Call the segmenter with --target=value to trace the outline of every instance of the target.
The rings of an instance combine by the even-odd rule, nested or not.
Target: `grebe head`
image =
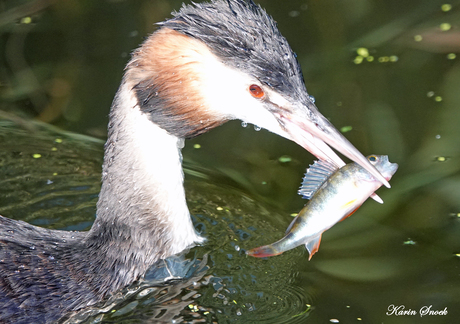
[[[133,58],[127,68],[125,79],[135,92],[141,110],[148,115],[150,120],[177,137],[188,138],[198,135],[231,119],[237,119],[254,124],[296,142],[320,159],[331,161],[340,167],[345,164],[328,145],[362,166],[388,187],[388,182],[368,161],[316,108],[313,97],[307,93],[299,63],[285,38],[280,33],[273,19],[262,8],[250,1],[238,0],[216,1],[209,3],[184,5],[179,12],[175,12],[173,18],[159,24],[160,28],[133,54]]]

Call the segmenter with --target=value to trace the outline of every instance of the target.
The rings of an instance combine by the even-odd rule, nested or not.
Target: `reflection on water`
[[[86,230],[91,226],[94,215],[94,208],[100,188],[100,178],[102,154],[102,141],[76,134],[57,133],[39,124],[25,123],[31,128],[25,128],[9,121],[0,120],[0,214],[16,219],[21,219],[36,225],[69,230],[82,229],[81,225],[84,221]]]
[[[295,194],[303,173],[313,157],[294,144],[267,132],[241,127],[240,122],[230,123],[188,142],[184,150],[188,198],[196,226],[209,240],[204,246],[192,249],[187,257],[202,260],[206,254],[208,270],[193,282],[187,280],[168,286],[136,288],[90,320],[113,322],[124,320],[158,322],[160,317],[187,322],[310,323],[454,323],[460,315],[457,305],[460,298],[460,172],[460,90],[459,40],[460,10],[457,2],[377,0],[373,1],[260,1],[271,13],[296,52],[302,65],[308,88],[319,108],[365,154],[385,154],[400,165],[390,190],[383,188],[379,192],[385,203],[366,202],[359,211],[324,234],[320,250],[310,262],[303,246],[264,261],[246,257],[244,251],[281,237],[291,220],[290,214],[300,210],[304,202]],[[59,2],[39,13],[23,12],[22,16],[1,20],[1,116],[17,123],[0,124],[0,214],[51,228],[86,230],[94,219],[102,157],[102,142],[33,127],[14,116],[26,114],[80,132],[105,135],[107,113],[129,53],[152,29],[152,23],[163,19],[180,6],[181,0],[155,1]],[[390,304],[417,311],[417,315],[386,315]],[[448,314],[419,317],[418,310],[430,304],[435,311],[447,308]]]
[[[188,161],[186,189],[195,227],[207,238],[206,244],[192,249],[186,256],[195,266],[174,268],[186,270],[185,279],[176,279],[166,284],[148,278],[127,288],[97,308],[86,310],[71,317],[70,322],[101,322],[108,323],[132,320],[163,323],[224,323],[238,321],[245,323],[283,323],[326,322],[331,320],[397,323],[410,323],[412,318],[401,320],[385,315],[389,305],[404,305],[409,309],[432,305],[436,309],[449,308],[449,315],[454,315],[458,291],[458,228],[458,217],[451,205],[443,206],[438,200],[443,197],[426,188],[446,189],[439,182],[443,180],[454,181],[459,165],[452,157],[443,164],[435,161],[429,169],[407,173],[392,183],[393,189],[382,191],[383,206],[369,200],[355,216],[340,223],[324,234],[321,249],[310,263],[304,247],[298,247],[279,256],[262,260],[245,256],[246,250],[281,236],[290,220],[289,214],[254,199],[249,191],[234,188],[234,180]],[[39,126],[35,132],[25,131],[8,122],[1,127],[1,162],[7,172],[2,175],[2,198],[11,195],[12,190],[27,191],[28,199],[18,195],[17,199],[3,199],[0,213],[7,216],[24,214],[29,222],[52,228],[86,229],[94,218],[96,197],[98,189],[102,144],[66,133],[56,133]],[[40,168],[36,164],[35,154],[42,154]],[[34,134],[34,146],[25,141]],[[433,323],[450,323],[438,318]]]

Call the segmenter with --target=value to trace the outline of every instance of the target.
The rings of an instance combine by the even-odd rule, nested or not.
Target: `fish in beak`
[[[390,189],[390,184],[372,164],[319,112],[312,100],[309,100],[305,106],[291,106],[290,109],[277,109],[273,112],[284,131],[287,133],[287,137],[303,147],[318,158],[318,159],[331,162],[339,168],[345,165],[344,161],[331,149],[331,147],[361,166],[384,185]],[[382,202],[378,196],[373,197],[377,202]]]
[[[277,242],[247,251],[247,254],[256,257],[266,257],[278,255],[304,243],[309,253],[309,260],[318,251],[322,234],[338,222],[348,217],[356,211],[371,194],[383,184],[356,163],[350,163],[339,169],[330,162],[322,161],[316,161],[308,168],[299,191],[303,198],[310,200],[300,212],[288,228],[284,237]],[[386,179],[390,180],[398,168],[398,164],[389,162],[388,156],[380,155],[372,155],[368,157],[368,161],[375,166]]]

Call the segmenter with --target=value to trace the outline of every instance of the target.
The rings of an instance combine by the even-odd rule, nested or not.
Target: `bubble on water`
[[[352,126],[344,126],[340,128],[340,131],[343,133],[351,131],[353,129]]]
[[[443,24],[439,24],[441,25],[439,26],[442,31],[446,31],[450,30],[452,26],[451,25],[450,23],[441,23]]]
[[[416,245],[416,242],[413,240],[409,238],[407,240],[403,242],[403,245]]]
[[[310,100],[311,100],[314,104],[316,100],[314,96],[310,95],[308,96]]]
[[[357,54],[363,57],[367,57],[369,56],[369,52],[367,48],[361,47],[356,50]]]
[[[450,11],[452,9],[452,5],[450,4],[444,4],[441,6],[441,10],[444,12]]]
[[[261,129],[262,128],[256,125],[254,125],[254,130],[256,131],[260,131]]]
[[[353,61],[355,64],[360,64],[362,63],[364,58],[363,57],[358,55],[358,57],[357,55]]]
[[[20,20],[20,23],[23,24],[28,24],[32,23],[32,18],[28,16],[29,17],[25,17]]]
[[[287,163],[292,161],[292,158],[291,157],[287,155],[284,155],[278,158],[279,163],[280,162],[283,163]]]
[[[241,121],[241,126],[245,128],[248,126],[248,123],[243,121],[242,123]]]

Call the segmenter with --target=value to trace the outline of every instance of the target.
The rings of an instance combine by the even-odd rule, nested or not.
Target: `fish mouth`
[[[389,161],[389,157],[386,155],[371,155],[367,157],[370,158],[368,157],[374,156],[378,157],[378,161],[375,164],[376,169],[384,176],[387,181],[389,181],[396,172],[398,170],[399,166],[397,163],[393,163]]]
[[[276,112],[275,114],[281,126],[291,139],[314,155],[319,159],[329,161],[340,167],[344,166],[345,162],[331,149],[331,147],[358,164],[368,171],[373,176],[384,185],[389,188],[391,187],[387,179],[370,163],[366,157],[362,154],[321,114],[312,101],[300,106],[294,106],[289,109],[282,109]]]
[[[383,172],[384,175],[387,180],[389,181],[394,174],[395,174],[399,167],[400,166],[396,163],[392,163],[388,162],[389,164],[386,168],[385,172]]]

